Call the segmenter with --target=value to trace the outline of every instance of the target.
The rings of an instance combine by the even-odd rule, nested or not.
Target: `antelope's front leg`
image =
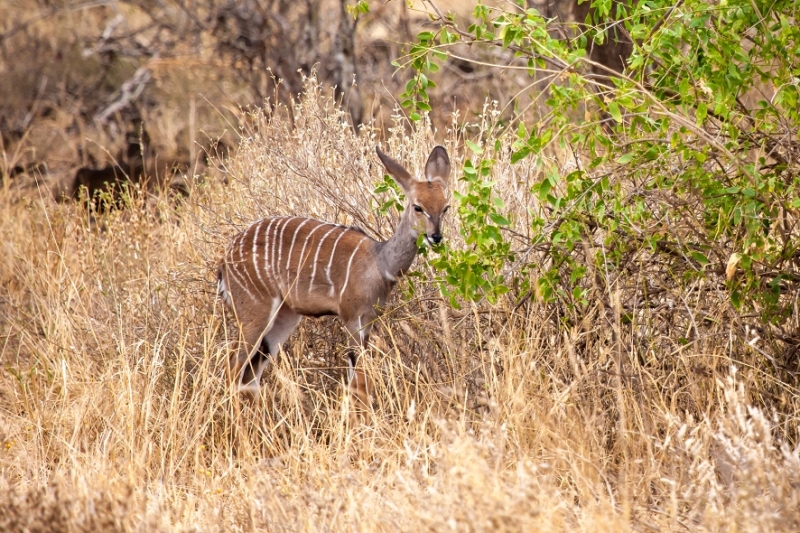
[[[367,349],[370,334],[373,322],[377,316],[373,314],[365,314],[345,321],[345,325],[350,337],[346,355],[348,363],[348,389],[356,404],[366,407],[371,405],[372,384],[363,371],[357,367],[358,360],[362,352]]]

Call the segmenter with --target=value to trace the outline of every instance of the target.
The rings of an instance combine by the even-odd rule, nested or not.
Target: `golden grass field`
[[[258,217],[288,213],[359,225],[372,236],[388,238],[398,214],[376,216],[379,197],[371,192],[384,171],[373,152],[376,142],[417,173],[434,143],[446,145],[457,173],[464,159],[464,130],[486,132],[485,123],[456,120],[446,132],[408,126],[400,117],[386,138],[368,127],[356,136],[325,90],[311,83],[288,121],[282,108],[248,117],[237,154],[222,163],[230,184],[206,179],[188,200],[161,199],[94,218],[75,203],[55,203],[46,189],[14,190],[7,180],[0,199],[0,531],[800,531],[800,450],[797,443],[798,391],[758,368],[757,339],[749,347],[725,320],[701,322],[702,335],[687,343],[677,341],[692,326],[678,319],[667,326],[670,306],[729,309],[726,292],[663,294],[661,312],[643,309],[634,323],[621,320],[620,294],[612,293],[566,327],[553,306],[511,294],[495,306],[482,302],[451,309],[432,282],[435,273],[419,259],[413,290],[401,283],[375,332],[375,346],[360,360],[375,384],[375,404],[369,412],[354,413],[343,386],[345,334],[336,319],[304,320],[264,379],[263,409],[242,403],[224,379],[224,364],[236,341],[236,327],[215,296],[214,265],[232,235]],[[535,169],[509,163],[509,150],[500,151],[493,176],[520,233],[526,234],[526,209],[537,208],[526,187]],[[446,219],[445,238],[454,246],[461,246],[456,216]],[[550,165],[563,165],[568,154],[552,153]]]
[[[530,80],[507,72],[442,70],[431,116],[412,125],[394,105],[411,73],[390,67],[414,32],[428,27],[423,4],[371,3],[357,34],[365,124],[356,134],[325,83],[307,79],[304,95],[291,102],[277,91],[265,104],[206,41],[199,47],[179,42],[169,57],[120,56],[109,62],[91,51],[119,14],[116,36],[146,28],[155,14],[174,17],[179,2],[93,2],[0,0],[0,177],[19,164],[28,172],[0,180],[0,532],[104,531],[586,531],[800,531],[800,392],[797,387],[797,345],[766,340],[757,310],[734,310],[721,270],[687,281],[643,248],[618,272],[589,271],[582,282],[589,304],[572,306],[569,294],[547,304],[516,285],[497,303],[449,303],[435,282],[437,273],[423,257],[395,291],[360,362],[375,387],[369,410],[353,405],[344,385],[346,335],[337,318],[305,319],[266,373],[259,405],[242,401],[226,380],[225,365],[238,340],[236,323],[215,295],[215,265],[233,235],[261,216],[295,214],[359,226],[374,238],[389,238],[399,213],[379,214],[389,194],[373,192],[385,172],[373,150],[377,144],[418,175],[434,144],[445,144],[453,163],[452,187],[463,192],[460,170],[470,153],[463,141],[479,142],[494,160],[494,192],[503,199],[512,227],[504,234],[532,265],[531,276],[547,269],[547,233],[532,235],[531,216],[545,216],[548,231],[558,224],[530,191],[548,170],[565,176],[586,156],[551,144],[540,159],[511,164],[510,135],[496,137],[513,99]],[[199,171],[185,200],[163,192],[129,198],[128,207],[97,216],[75,201],[55,201],[80,166],[113,162],[129,125],[121,117],[102,128],[93,124],[91,114],[145,63],[154,75],[138,109],[161,157],[194,159],[210,139],[222,138],[233,155]],[[455,208],[444,222],[445,240],[456,249],[466,247]],[[437,4],[466,18],[474,2],[456,0]],[[587,259],[603,248],[602,234],[583,242]],[[798,331],[800,319],[796,304],[785,330]],[[686,226],[663,228],[680,239]]]

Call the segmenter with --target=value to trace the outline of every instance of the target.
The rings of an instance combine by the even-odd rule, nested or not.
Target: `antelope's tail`
[[[217,286],[217,291],[218,295],[225,303],[229,308],[233,309],[230,292],[226,280],[225,270],[226,268],[224,259],[221,259],[217,264],[216,270]]]

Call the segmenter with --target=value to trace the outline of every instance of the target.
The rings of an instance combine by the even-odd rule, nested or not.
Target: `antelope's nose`
[[[432,240],[434,244],[439,244],[442,240],[442,235],[439,233],[435,233],[431,236],[431,240]]]

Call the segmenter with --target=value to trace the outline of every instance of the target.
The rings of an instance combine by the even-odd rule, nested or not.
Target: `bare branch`
[[[150,79],[153,71],[147,66],[144,66],[137,69],[132,78],[124,83],[115,94],[112,102],[102,110],[94,115],[95,122],[102,126],[106,124],[111,116],[131,105],[140,96]]]

